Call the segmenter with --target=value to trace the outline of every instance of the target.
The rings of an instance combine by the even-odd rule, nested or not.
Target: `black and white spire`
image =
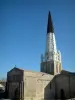
[[[43,72],[55,75],[61,72],[62,68],[61,61],[61,54],[59,50],[57,50],[56,41],[55,37],[53,24],[50,11],[49,10],[48,17],[47,31],[46,38],[46,47],[45,54],[43,55],[41,55],[41,72]]]
[[[54,30],[52,20],[50,11],[49,10],[48,18],[47,31],[47,33],[51,33],[49,32],[54,33]]]
[[[47,29],[46,42],[46,59],[47,57],[49,61],[49,59],[54,59],[54,54],[53,56],[54,52],[57,52],[56,43],[54,31],[52,20],[50,11],[49,10],[48,19]]]

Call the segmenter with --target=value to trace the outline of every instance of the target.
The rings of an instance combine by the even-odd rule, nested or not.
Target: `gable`
[[[23,70],[22,70],[18,68],[15,67],[9,71],[8,74],[10,74],[12,76],[13,75],[17,75],[23,73]]]

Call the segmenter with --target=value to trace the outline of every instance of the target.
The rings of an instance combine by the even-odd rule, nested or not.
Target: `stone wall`
[[[61,90],[65,91],[64,92],[65,98],[74,98],[75,96],[75,75],[65,74],[61,74],[57,75],[53,78],[52,83],[52,90],[53,94],[57,96],[57,98],[60,98],[61,96]]]
[[[25,70],[24,74],[25,78],[24,76],[24,98],[29,98],[26,100],[42,100],[46,98],[44,97],[48,97],[49,99],[50,93],[50,86],[49,86],[48,85],[52,79],[53,77],[53,75],[45,74],[47,73],[37,72],[26,72]],[[46,89],[46,93],[45,91],[45,87]],[[47,89],[46,86],[48,86]]]

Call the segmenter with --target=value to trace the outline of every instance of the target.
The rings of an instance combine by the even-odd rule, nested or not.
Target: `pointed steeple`
[[[49,10],[48,18],[47,31],[47,33],[51,33],[49,32],[54,33],[54,30],[52,20],[50,11]]]

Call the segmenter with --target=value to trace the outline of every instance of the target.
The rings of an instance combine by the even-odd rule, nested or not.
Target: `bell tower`
[[[49,10],[48,19],[47,29],[46,40],[46,47],[45,54],[43,55],[41,55],[41,69],[40,67],[41,72],[44,72],[50,74],[55,75],[60,73],[62,69],[61,60],[61,55],[60,51],[57,50],[55,37],[53,24],[50,11]]]

